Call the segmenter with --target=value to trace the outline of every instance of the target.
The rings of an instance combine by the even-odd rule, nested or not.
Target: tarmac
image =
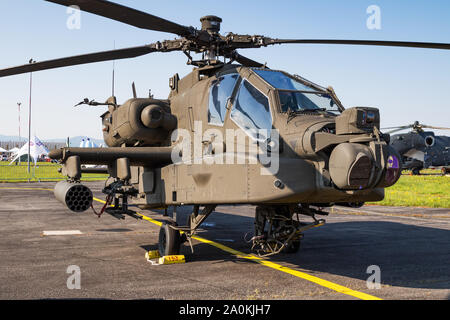
[[[309,300],[386,299],[390,300],[419,299],[450,299],[450,209],[442,209],[370,206],[359,208],[333,207],[325,218],[326,225],[306,231],[300,251],[294,254],[281,254],[265,259],[258,259],[250,252],[250,244],[245,241],[244,235],[253,231],[254,206],[220,206],[209,216],[193,241],[194,254],[188,243],[183,244],[182,251],[186,258],[186,264],[153,265],[144,258],[147,251],[157,249],[159,230],[157,222],[166,219],[161,211],[135,210],[144,215],[143,221],[128,217],[121,221],[105,213],[99,218],[90,210],[83,213],[72,213],[54,198],[52,190],[55,183],[0,183],[0,299],[188,299],[201,300],[206,299],[231,300],[256,299]],[[105,199],[101,191],[104,182],[87,182],[97,199]],[[185,221],[190,208],[177,209],[177,218]],[[79,270],[79,289],[74,288],[73,271]],[[380,287],[374,286],[369,280],[380,279]],[[98,212],[103,204],[97,201],[93,204]]]

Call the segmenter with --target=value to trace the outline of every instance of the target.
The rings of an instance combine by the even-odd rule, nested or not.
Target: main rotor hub
[[[422,129],[422,125],[418,122],[420,121],[415,121],[413,125],[413,129],[419,131],[423,131]]]
[[[206,31],[211,34],[215,34],[219,33],[220,29],[220,24],[223,20],[221,18],[213,15],[209,15],[201,18],[200,20],[202,24],[202,30]]]

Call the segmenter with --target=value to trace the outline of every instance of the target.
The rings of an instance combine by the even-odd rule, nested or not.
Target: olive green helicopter
[[[298,251],[305,230],[325,224],[325,220],[315,216],[328,214],[324,208],[339,204],[353,205],[384,199],[384,189],[395,184],[401,173],[401,156],[389,143],[389,134],[381,133],[379,109],[371,107],[344,108],[332,87],[323,87],[299,76],[273,69],[238,53],[239,49],[258,48],[279,44],[325,44],[389,46],[441,49],[450,49],[450,44],[417,42],[316,39],[278,39],[260,35],[220,34],[221,17],[209,15],[201,18],[201,29],[181,25],[144,12],[105,0],[45,0],[63,6],[78,6],[80,10],[125,23],[139,28],[176,34],[178,38],[130,48],[113,50],[39,62],[0,70],[0,77],[76,65],[136,57],[152,53],[179,51],[186,55],[188,64],[194,66],[194,70],[182,78],[177,74],[169,78],[170,93],[167,99],[143,98],[134,97],[119,105],[113,95],[102,104],[86,98],[81,104],[106,107],[106,112],[101,116],[103,136],[108,148],[77,148],[67,147],[51,151],[50,157],[62,163],[61,171],[68,179],[55,184],[55,197],[74,212],[83,212],[92,207],[93,192],[79,181],[84,172],[107,172],[109,177],[102,192],[106,194],[106,202],[99,214],[105,212],[119,219],[129,216],[140,219],[140,215],[129,208],[133,205],[143,210],[173,208],[173,213],[161,227],[159,237],[159,250],[162,255],[179,254],[181,243],[188,242],[208,216],[220,205],[250,204],[256,206],[254,234],[251,239],[252,249],[262,256]],[[176,221],[176,209],[181,206],[193,207],[187,223],[178,225]],[[300,221],[299,215],[308,216],[313,222]],[[201,54],[201,59],[195,60],[190,53]],[[102,165],[106,168],[88,167],[84,165]]]

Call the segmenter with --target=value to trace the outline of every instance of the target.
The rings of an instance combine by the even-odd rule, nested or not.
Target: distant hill
[[[19,136],[10,136],[0,135],[0,141],[19,141]],[[21,139],[21,141],[25,141],[26,139],[26,138],[22,136]]]

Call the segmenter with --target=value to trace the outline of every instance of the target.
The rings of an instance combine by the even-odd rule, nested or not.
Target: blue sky
[[[332,85],[345,106],[374,106],[380,109],[382,126],[405,125],[417,120],[430,125],[450,127],[450,51],[400,48],[315,45],[286,45],[260,49],[241,50],[250,58],[267,63],[269,67],[295,73],[324,86]],[[222,17],[222,33],[260,34],[280,38],[321,38],[450,42],[450,1],[368,1],[362,0],[328,1],[218,1],[214,2],[173,0],[167,1],[122,0],[116,2],[169,19],[184,25],[191,25],[200,28],[200,16],[212,14]],[[39,61],[56,58],[112,49],[115,41],[116,48],[135,46],[176,37],[170,34],[143,30],[87,13],[81,14],[81,30],[70,30],[65,26],[69,16],[64,7],[39,0],[1,0],[0,5],[0,31],[2,46],[0,53],[0,68],[24,64],[31,58]],[[111,94],[111,79],[112,61],[33,73],[32,118],[32,132],[45,139],[84,135],[101,138],[101,125],[99,116],[105,111],[104,107],[72,107],[86,97],[100,101],[106,100]],[[116,62],[116,95],[120,104],[132,96],[131,83],[135,81],[139,96],[147,96],[149,88],[157,98],[168,98],[168,78],[178,72],[182,77],[192,70],[182,53],[160,53]],[[22,102],[21,123],[22,136],[27,135],[29,74],[0,78],[0,135],[18,135],[17,102]],[[367,16],[366,10],[369,5],[378,5],[381,10],[381,30],[369,30],[366,25]]]

